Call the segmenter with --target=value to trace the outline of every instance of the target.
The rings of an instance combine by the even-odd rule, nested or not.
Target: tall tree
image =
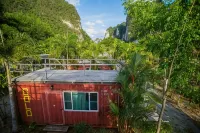
[[[17,117],[17,113],[16,106],[15,97],[11,82],[11,76],[10,72],[9,63],[8,59],[3,59],[4,64],[6,69],[7,76],[8,88],[9,92],[10,104],[11,109],[12,121],[12,132],[17,132],[19,127],[18,126]],[[1,29],[0,30],[0,34],[3,47],[5,46],[3,38],[3,35]]]
[[[35,50],[38,43],[52,35],[48,28],[48,25],[42,22],[38,18],[33,15],[29,14],[22,14],[21,12],[18,12],[14,13],[5,13],[0,24],[0,36],[1,40],[0,47],[0,57],[3,61],[6,70],[9,94],[11,111],[12,119],[12,132],[18,132],[17,109],[15,93],[14,89],[12,87],[11,77],[10,70],[10,62],[17,60],[24,57],[25,55],[28,56],[35,54]]]
[[[131,2],[127,0],[124,4],[128,14],[132,18],[131,23],[133,26],[132,34],[135,34],[137,39],[139,40],[139,45],[144,45],[146,48],[146,50],[152,52],[155,57],[158,57],[158,70],[163,71],[163,79],[159,79],[163,82],[163,102],[158,124],[157,132],[160,133],[160,127],[165,107],[166,101],[166,95],[170,87],[171,88],[183,88],[183,85],[187,86],[191,86],[190,81],[197,78],[194,75],[194,71],[197,71],[198,69],[197,65],[194,65],[199,62],[197,61],[200,56],[196,56],[195,51],[199,51],[199,31],[197,30],[199,26],[199,15],[196,13],[199,12],[199,2],[192,0],[191,1],[192,4],[186,3],[181,0],[177,0],[176,2],[169,6],[159,3],[155,1],[152,2],[140,0]],[[185,70],[191,73],[189,74],[185,74]],[[187,82],[183,81],[188,78]],[[181,74],[182,78],[179,78]]]
[[[183,38],[187,22],[185,22],[188,16],[188,14],[189,16],[193,8],[195,2],[195,0],[189,10],[189,13],[185,15],[186,19],[183,19],[184,23],[183,24],[183,28],[181,32],[180,36],[176,45],[176,48],[174,52],[173,57],[171,61],[170,66],[168,68],[168,72],[166,72],[167,70],[165,69],[165,75],[164,82],[165,82],[163,90],[163,97],[162,106],[158,121],[157,129],[157,133],[160,133],[161,127],[162,118],[164,113],[165,107],[166,106],[167,94],[169,87],[169,85],[168,85],[171,79],[172,72],[174,69],[175,61],[179,52],[179,48],[182,44],[181,45],[182,41],[182,37]]]

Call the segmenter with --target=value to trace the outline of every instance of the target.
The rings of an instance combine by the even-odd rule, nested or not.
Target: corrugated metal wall
[[[109,99],[118,104],[119,99],[118,94],[115,92],[121,87],[117,84],[75,84],[53,83],[37,83],[27,82],[25,83],[18,83],[16,89],[17,87],[17,96],[19,108],[19,111],[21,115],[22,120],[27,123],[35,122],[38,124],[61,124],[70,125],[75,124],[81,122],[85,122],[93,126],[112,127],[116,127],[115,117],[114,119],[110,114],[109,105]],[[70,91],[93,92],[98,92],[99,109],[98,112],[91,112],[69,111],[64,111],[63,95],[63,91]],[[51,85],[53,85],[53,90],[50,89]]]

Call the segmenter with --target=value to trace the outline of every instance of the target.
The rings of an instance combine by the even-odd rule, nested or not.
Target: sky
[[[124,13],[124,9],[122,5],[122,1],[120,0],[65,0],[67,1],[75,6],[79,14],[81,19],[81,23],[82,27],[92,39],[99,38],[103,38],[105,34],[106,29],[111,26],[115,26],[120,23],[125,22],[126,18],[125,14]]]

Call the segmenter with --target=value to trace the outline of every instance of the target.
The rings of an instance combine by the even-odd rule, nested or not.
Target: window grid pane
[[[90,110],[98,110],[97,107],[98,106],[97,101],[98,101],[97,98],[97,93],[90,93]]]
[[[90,102],[90,110],[97,110],[97,102]]]
[[[72,103],[70,102],[65,102],[65,109],[72,109]]]
[[[69,92],[64,92],[64,100],[67,101],[71,101],[71,93]]]
[[[90,93],[90,101],[97,101],[97,93]]]

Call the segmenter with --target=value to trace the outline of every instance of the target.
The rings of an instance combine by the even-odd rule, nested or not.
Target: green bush
[[[89,125],[83,122],[79,123],[74,125],[74,129],[75,133],[90,133],[92,129],[93,128]]]
[[[37,126],[36,123],[37,122],[32,122],[29,126],[30,131],[31,130],[35,130]]]
[[[145,124],[144,122],[142,129],[142,133],[155,133],[156,131],[157,122],[146,122]],[[172,128],[170,124],[168,123],[164,123],[163,121],[161,128],[161,133],[171,133],[173,129]]]
[[[36,133],[41,131],[41,127],[38,127],[38,125],[36,125],[36,122],[33,122],[28,125],[24,124],[21,125],[21,132],[24,133]]]
[[[111,133],[104,128],[102,128],[97,131],[94,132],[96,133]]]

